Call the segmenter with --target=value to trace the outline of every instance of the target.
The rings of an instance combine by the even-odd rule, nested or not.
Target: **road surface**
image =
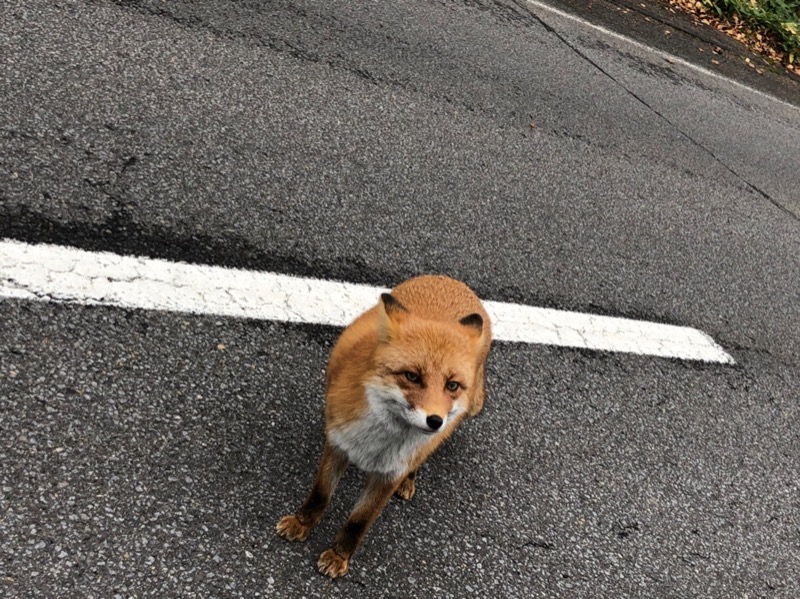
[[[800,224],[800,112],[795,105],[533,3],[471,1],[389,2],[10,0],[0,6],[0,127],[0,239],[389,287],[419,272],[443,272],[466,281],[486,300],[691,327],[703,331],[735,359],[734,365],[538,344],[497,342],[489,359],[487,410],[460,430],[423,468],[412,503],[391,502],[356,555],[349,576],[333,583],[313,568],[356,496],[360,475],[350,472],[321,528],[304,544],[289,544],[273,534],[276,521],[300,503],[313,477],[321,444],[324,367],[339,328],[324,325],[6,298],[0,301],[0,580],[7,597],[796,597],[800,591],[800,410]]]

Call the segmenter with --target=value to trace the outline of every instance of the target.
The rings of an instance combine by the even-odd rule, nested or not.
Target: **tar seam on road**
[[[631,38],[572,14],[559,9],[539,0],[522,0],[527,4],[540,10],[548,12],[564,19],[578,23],[586,27],[600,32],[605,35],[624,42],[637,48],[657,55],[672,62],[694,70],[705,75],[718,79],[737,87],[795,110],[800,110],[799,107],[725,76],[686,60],[680,57],[646,45]]]
[[[6,298],[218,315],[232,317],[339,326],[344,326],[365,310],[376,304],[380,293],[389,290],[370,286],[205,265],[195,265],[141,257],[122,256],[106,252],[92,252],[55,245],[36,245],[10,240],[0,240],[0,299]],[[710,336],[694,328],[490,301],[483,303],[491,318],[495,340],[502,341],[551,345],[730,364],[735,362]]]
[[[747,180],[729,165],[724,162],[712,151],[683,130],[649,103],[641,96],[620,82],[609,72],[594,60],[571,43],[553,27],[534,14],[537,21],[548,31],[580,57],[622,89],[669,126],[689,142],[708,154],[712,159],[749,189],[765,199],[792,219],[800,220],[791,210],[781,204],[760,188]],[[705,74],[717,76],[734,83],[739,83],[717,75],[712,72],[652,48],[648,49],[686,64]],[[648,48],[634,41],[587,22],[595,28],[603,32],[608,33],[642,47]],[[528,3],[539,7],[539,3],[532,0],[523,0]],[[746,89],[764,95],[763,93],[743,85],[739,84]],[[771,96],[767,96],[779,102],[784,102]],[[561,15],[561,11],[553,9],[555,13]],[[580,22],[584,22],[581,18],[574,17]]]

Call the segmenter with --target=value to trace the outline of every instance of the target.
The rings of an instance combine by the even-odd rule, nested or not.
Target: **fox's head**
[[[475,380],[483,340],[484,324],[480,314],[469,314],[458,321],[450,322],[434,321],[421,318],[412,313],[390,294],[383,293],[378,306],[378,343],[375,353],[375,375],[366,386],[369,403],[394,424],[412,428],[418,431],[431,434],[444,430],[454,418],[469,408],[468,402]]]

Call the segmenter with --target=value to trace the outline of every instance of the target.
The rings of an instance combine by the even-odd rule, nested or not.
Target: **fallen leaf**
[[[727,17],[719,17],[707,4],[711,4],[712,0],[669,0],[669,5],[691,15],[696,22],[712,27],[749,47],[753,50],[775,62],[781,64],[786,70],[796,74],[800,74],[800,69],[797,65],[797,51],[785,51],[769,33],[768,29],[752,27],[737,14],[732,14]],[[800,24],[796,21],[775,23],[775,27],[781,29],[787,33],[796,35],[800,28]],[[754,7],[758,7],[764,0],[748,0]],[[715,54],[723,54],[722,48],[716,46],[713,50]],[[730,0],[725,0],[725,3],[734,3]]]

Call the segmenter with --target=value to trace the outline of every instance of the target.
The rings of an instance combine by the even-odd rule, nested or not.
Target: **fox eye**
[[[456,381],[452,380],[446,383],[446,389],[450,392],[455,392],[460,388],[460,384]]]
[[[419,384],[421,380],[420,375],[412,371],[405,371],[403,374],[408,381],[415,384]]]

